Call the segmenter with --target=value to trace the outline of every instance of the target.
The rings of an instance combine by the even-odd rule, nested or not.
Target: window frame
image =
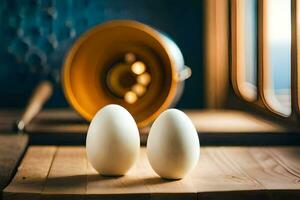
[[[239,33],[244,32],[243,19],[244,19],[240,9],[243,7],[245,0],[231,0],[231,49],[232,53],[231,66],[231,82],[235,93],[240,97],[245,100],[249,102],[253,102],[257,101],[258,97],[258,78],[256,84],[257,89],[254,95],[253,91],[245,86],[245,84],[240,84],[246,80],[245,75],[246,65],[245,67],[243,63],[244,59],[244,35]],[[257,47],[259,45],[257,41]],[[257,51],[257,57],[259,55]],[[258,66],[258,60],[256,65]],[[258,68],[256,69],[258,73]]]
[[[300,46],[300,3],[297,3],[297,0],[291,0],[291,28],[292,26],[291,34],[291,111],[290,115],[286,115],[274,106],[276,103],[273,95],[270,92],[271,82],[269,74],[270,68],[268,64],[267,31],[267,11],[269,0],[258,0],[258,8],[257,24],[258,38],[257,51],[258,55],[257,76],[257,99],[250,98],[247,95],[247,89],[243,88],[241,82],[245,80],[241,74],[244,73],[245,66],[241,66],[241,57],[238,55],[243,53],[241,38],[240,23],[244,21],[239,19],[241,6],[244,0],[230,0],[230,23],[231,55],[231,63],[230,67],[231,71],[231,77],[230,77],[235,94],[245,101],[254,105],[264,112],[282,119],[289,121],[294,121],[299,119],[300,98],[300,69]]]

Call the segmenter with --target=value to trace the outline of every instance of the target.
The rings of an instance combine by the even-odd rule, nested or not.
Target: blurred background
[[[73,43],[81,34],[98,24],[115,19],[132,19],[149,25],[163,32],[173,39],[182,51],[186,65],[192,69],[193,74],[191,78],[186,81],[186,88],[177,106],[180,108],[204,108],[204,59],[204,0],[198,0],[179,1],[169,0],[129,1],[115,0],[111,1],[107,0],[26,0],[19,1],[0,0],[0,75],[0,106],[5,108],[14,107],[23,108],[37,83],[41,80],[50,78],[54,79],[56,83],[54,93],[49,102],[47,102],[46,107],[67,107],[68,105],[63,95],[60,80],[60,71],[66,54]]]

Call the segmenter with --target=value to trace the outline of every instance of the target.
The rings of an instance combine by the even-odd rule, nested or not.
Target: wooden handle
[[[34,91],[32,97],[31,97],[27,106],[20,120],[20,121],[17,122],[17,127],[18,131],[22,132],[25,128],[31,121],[39,112],[42,108],[45,103],[51,96],[53,92],[53,86],[51,82],[49,81],[42,81],[42,82],[38,84],[38,85]]]

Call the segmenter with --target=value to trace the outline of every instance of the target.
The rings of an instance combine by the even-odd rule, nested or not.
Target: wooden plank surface
[[[275,123],[252,114],[236,110],[185,110],[185,112],[192,120],[199,134],[202,144],[207,145],[225,145],[227,146],[234,145],[300,145],[300,134],[293,134],[298,130],[287,129]],[[45,145],[84,145],[88,124],[85,120],[80,117],[73,109],[45,109],[38,115],[26,129],[26,133],[30,136],[30,144]],[[14,110],[0,110],[0,131],[10,131],[13,124],[20,114],[18,111]],[[140,131],[141,143],[146,144],[149,127]]]
[[[26,135],[15,135],[4,134],[0,135],[0,192],[7,185],[12,177],[14,172],[17,167],[18,163],[22,156],[27,146],[28,140],[28,136]]]
[[[134,199],[132,198],[139,199],[149,199],[149,192],[145,185],[144,180],[140,177],[139,170],[140,169],[136,164],[125,176],[115,177],[107,177],[101,176],[94,170],[92,166],[88,162],[87,180],[87,187],[86,194],[89,198],[99,199],[97,198],[104,199]]]
[[[198,131],[204,133],[236,133],[247,132],[245,133],[254,132],[282,132],[287,131],[280,126],[270,121],[258,117],[251,114],[236,110],[185,110],[184,112],[191,118]],[[61,133],[86,134],[88,126],[88,123],[73,110],[69,109],[46,109],[39,114],[27,128],[28,133]],[[10,130],[12,124],[21,113],[17,111],[10,111],[0,110],[0,130]],[[147,128],[140,131],[144,134],[149,132]],[[218,127],[214,125],[218,123]]]
[[[85,193],[86,191],[87,180],[86,175],[87,168],[86,153],[84,148],[78,147],[58,147],[50,169],[48,174],[47,179],[45,186],[43,190],[43,197],[46,199],[53,199],[62,195],[69,195],[73,199],[79,195]]]
[[[43,190],[46,183],[49,171],[56,151],[57,147],[53,146],[46,147],[46,146],[40,147],[42,146],[36,146],[34,147],[30,147],[27,152],[15,176],[9,185],[4,189],[3,194],[3,199],[10,199],[31,200],[40,199]]]
[[[198,165],[188,176],[181,180],[172,181],[161,179],[151,168],[146,156],[146,148],[142,147],[138,161],[134,166],[125,176],[117,177],[105,177],[98,174],[87,161],[84,147],[80,146],[70,147],[62,147],[50,146],[46,147],[36,146],[31,146],[27,152],[13,180],[4,190],[4,200],[15,199],[126,199],[216,199],[287,199],[300,199],[300,147],[203,147]]]

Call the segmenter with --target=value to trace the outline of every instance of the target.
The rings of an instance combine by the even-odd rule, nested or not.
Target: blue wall
[[[177,107],[186,108],[196,108],[203,107],[203,6],[204,2],[201,0],[149,0],[145,1],[139,0],[132,1],[128,0],[28,0],[0,0],[0,7],[0,107],[6,106],[15,107],[23,107],[36,83],[50,74],[59,74],[62,63],[65,55],[73,41],[88,29],[100,23],[114,19],[133,19],[153,26],[168,34],[180,47],[185,58],[186,64],[192,68],[193,72],[192,78],[187,81],[185,92]],[[60,85],[56,84],[55,93],[47,105],[51,107],[62,107],[67,105],[62,93]]]

